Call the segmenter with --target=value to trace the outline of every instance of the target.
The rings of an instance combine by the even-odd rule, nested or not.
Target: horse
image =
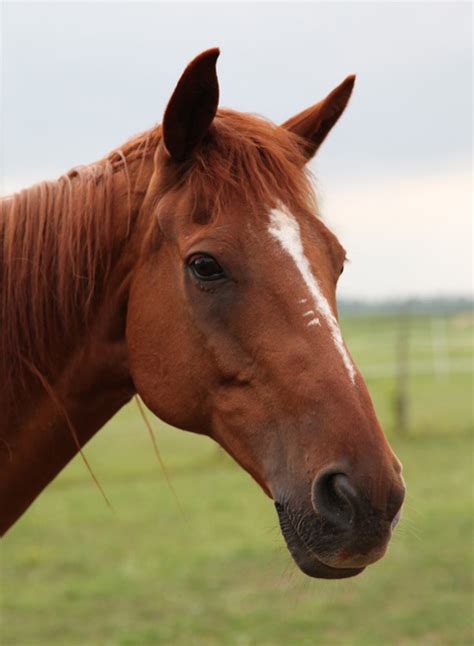
[[[49,483],[112,416],[136,394],[161,419],[175,427],[211,437],[251,475],[274,504],[287,548],[300,569],[311,577],[334,579],[355,576],[384,555],[400,514],[405,490],[401,467],[378,422],[366,385],[344,342],[339,325],[335,293],[347,252],[322,220],[307,165],[345,109],[356,79],[350,75],[321,101],[278,125],[258,116],[218,107],[217,48],[201,53],[187,65],[168,102],[161,124],[131,139],[95,163],[74,168],[57,180],[43,182],[1,199],[0,226],[0,467],[0,531],[3,536]]]

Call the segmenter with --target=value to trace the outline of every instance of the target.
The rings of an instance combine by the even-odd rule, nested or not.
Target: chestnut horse
[[[131,140],[96,163],[76,168],[56,181],[42,183],[0,201],[0,321],[0,531],[4,534],[85,443],[137,392],[156,416],[177,427],[213,437],[258,483],[275,504],[287,546],[300,569],[313,577],[340,578],[357,574],[384,554],[405,496],[400,464],[384,437],[363,380],[346,347],[339,328],[335,298],[336,285],[344,265],[345,251],[318,216],[316,202],[305,168],[348,104],[355,78],[350,75],[323,100],[277,127],[263,118],[218,108],[217,49],[210,49],[193,60],[185,70],[167,106],[162,124]]]

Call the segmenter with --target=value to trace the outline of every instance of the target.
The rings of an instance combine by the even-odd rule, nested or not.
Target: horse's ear
[[[216,114],[218,105],[219,89],[216,71],[216,63],[220,52],[218,48],[213,48],[205,51],[189,63],[182,75],[169,101],[164,115],[162,127],[164,144],[171,157],[177,161],[183,161],[190,155],[204,137]]]
[[[302,141],[303,149],[304,154],[307,160],[312,158],[326,137],[329,132],[342,114],[348,102],[352,92],[355,80],[355,75],[349,76],[324,99],[318,103],[291,118],[282,124],[284,128],[299,136]]]

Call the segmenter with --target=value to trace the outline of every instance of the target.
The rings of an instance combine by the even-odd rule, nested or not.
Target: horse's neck
[[[97,307],[88,331],[71,347],[68,343],[67,357],[56,374],[47,380],[38,372],[28,388],[20,387],[16,390],[14,402],[8,402],[0,422],[0,536],[8,529],[79,450],[135,393],[128,369],[124,333],[126,305],[128,294],[128,282],[133,265],[134,249],[126,249],[114,266],[102,300]],[[123,212],[113,213],[118,222],[130,214]],[[58,357],[61,353],[61,340],[58,340]],[[130,248],[138,234],[131,236]]]
[[[68,362],[67,367],[51,389],[46,384],[41,393],[39,388],[29,402],[26,397],[19,402],[19,407],[22,412],[9,426],[7,436],[0,437],[2,460],[0,467],[0,534],[4,533],[21,515],[39,494],[77,453],[82,446],[133,396],[134,390],[128,371],[126,353],[123,341],[97,340],[77,350]]]

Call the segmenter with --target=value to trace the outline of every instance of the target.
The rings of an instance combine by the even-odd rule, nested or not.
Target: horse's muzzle
[[[344,578],[358,574],[368,565],[378,560],[385,554],[392,531],[399,517],[405,489],[399,481],[394,482],[386,498],[382,509],[376,509],[368,498],[358,490],[347,474],[335,465],[321,470],[314,480],[311,490],[311,504],[296,505],[289,502],[275,502],[282,532],[289,550],[300,569],[310,576],[321,578]]]
[[[365,567],[353,568],[335,568],[324,563],[316,556],[316,553],[307,544],[296,528],[293,521],[282,504],[276,502],[275,506],[278,514],[281,530],[287,544],[288,549],[294,560],[302,572],[314,578],[335,579],[346,578],[354,576],[363,571]]]

